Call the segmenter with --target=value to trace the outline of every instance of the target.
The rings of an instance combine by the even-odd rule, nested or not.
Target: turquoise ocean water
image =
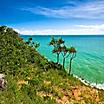
[[[65,40],[65,44],[68,46],[74,46],[77,50],[77,57],[73,60],[72,67],[72,73],[78,76],[79,77],[83,78],[91,83],[97,83],[104,84],[104,35],[102,36],[98,35],[94,36],[89,36],[83,35],[75,36],[70,35],[66,36],[66,35],[61,36],[57,35],[53,37],[57,38],[61,37]],[[56,62],[56,55],[54,54],[52,54],[52,47],[48,45],[51,38],[51,36],[39,36],[41,35],[35,36],[36,35],[32,36],[32,37],[34,41],[40,42],[40,46],[38,50],[40,54],[41,54],[48,58],[48,60],[52,60],[52,61]],[[26,41],[31,36],[22,35],[21,37]],[[66,65],[66,70],[68,69],[69,65],[69,61],[67,58]],[[62,56],[60,62],[61,64],[62,62]]]

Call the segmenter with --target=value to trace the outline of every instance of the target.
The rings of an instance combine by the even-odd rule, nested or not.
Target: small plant
[[[38,42],[33,42],[33,40],[31,36],[26,43],[27,44],[32,47],[36,49],[40,46],[40,43]]]

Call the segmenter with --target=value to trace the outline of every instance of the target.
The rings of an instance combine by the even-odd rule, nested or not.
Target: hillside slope
[[[91,88],[90,86],[86,86],[77,79],[72,76],[68,76],[68,75],[65,71],[60,69],[62,65],[58,65],[58,66],[54,63],[53,62],[49,62],[42,56],[33,48],[27,45],[19,36],[19,34],[12,29],[5,26],[1,26],[0,29],[0,73],[2,73],[6,74],[7,83],[7,87],[2,91],[1,89],[0,92],[0,104],[104,104],[104,91],[95,89],[96,88]]]

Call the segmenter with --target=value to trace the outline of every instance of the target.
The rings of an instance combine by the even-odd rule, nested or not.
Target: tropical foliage
[[[61,52],[61,45],[65,44],[63,43],[65,42],[61,39],[63,38],[56,39],[53,37],[52,37],[50,42],[49,45],[52,45],[54,48],[52,52],[57,54],[57,63],[59,63],[59,56]]]
[[[35,49],[39,47],[40,45],[41,44],[37,42],[33,42],[32,39],[32,37],[30,37],[26,43],[33,48],[35,48]]]
[[[91,88],[90,86],[86,86],[77,79],[72,76],[70,76],[63,70],[59,70],[62,69],[62,65],[52,62],[50,62],[38,53],[35,48],[32,47],[23,41],[19,36],[19,34],[12,29],[5,26],[0,26],[0,72],[4,74],[6,74],[7,86],[4,90],[0,90],[0,104],[66,104],[64,103],[71,104],[103,104],[104,102],[104,91],[95,89],[96,88]],[[74,48],[70,48],[70,53],[72,56],[72,58],[74,58],[76,52]],[[64,54],[64,49],[63,52]]]
[[[57,62],[58,64],[60,59],[59,55],[62,54],[63,58],[63,69],[65,69],[65,62],[66,58],[70,57],[69,58],[69,75],[70,75],[72,67],[72,61],[76,56],[76,52],[77,52],[75,48],[73,47],[69,47],[65,46],[64,42],[65,44],[65,41],[61,38],[57,39],[56,40],[53,36],[50,41],[49,45],[52,45],[53,47],[53,48],[52,52],[57,54]]]

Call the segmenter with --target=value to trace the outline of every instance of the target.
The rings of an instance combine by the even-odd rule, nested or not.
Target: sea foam
[[[88,86],[88,85],[94,88],[95,86],[95,88],[104,90],[104,84],[97,83],[99,84],[95,83],[90,83],[90,82],[83,79],[75,75],[73,75],[74,77],[78,79],[83,83]]]

